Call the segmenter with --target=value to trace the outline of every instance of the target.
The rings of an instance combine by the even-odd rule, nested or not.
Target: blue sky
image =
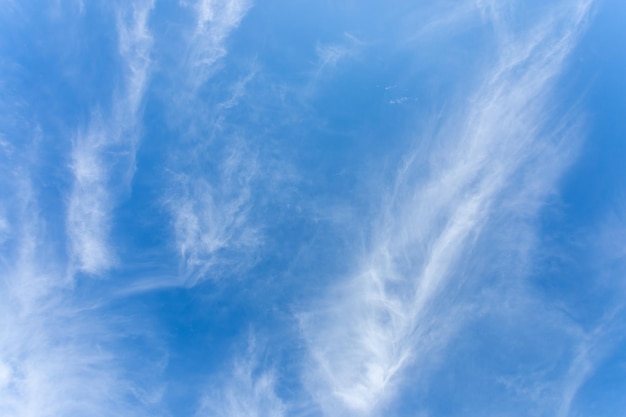
[[[0,1],[0,414],[7,417],[62,416],[284,417],[619,416],[626,411],[626,118],[625,4],[619,0],[303,1],[268,0]]]

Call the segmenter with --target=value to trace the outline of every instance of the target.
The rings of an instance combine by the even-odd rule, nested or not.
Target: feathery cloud
[[[286,406],[276,393],[275,388],[276,381],[274,372],[266,367],[261,365],[258,360],[255,343],[251,340],[246,357],[236,359],[228,373],[228,377],[224,384],[204,396],[195,416],[200,417],[208,416],[215,417],[282,417],[286,415]]]
[[[371,250],[360,259],[358,269],[319,309],[301,315],[301,326],[310,351],[310,361],[304,374],[312,396],[318,399],[325,415],[368,415],[397,392],[402,373],[410,365],[423,365],[434,347],[443,345],[461,320],[446,303],[469,278],[464,265],[483,230],[496,224],[494,218],[521,210],[533,213],[569,161],[564,142],[572,138],[567,131],[550,126],[545,114],[550,88],[559,74],[582,29],[590,7],[589,0],[572,4],[559,4],[548,12],[544,18],[522,32],[508,31],[506,18],[495,12],[491,14],[499,42],[498,59],[470,101],[468,108],[457,110],[465,115],[460,122],[451,118],[437,138],[437,150],[424,161],[416,153],[399,172],[396,185],[373,236]],[[516,209],[504,199],[513,190],[519,190],[524,199]]]
[[[255,154],[250,148],[244,135],[223,132],[221,124],[226,114],[245,96],[246,86],[255,76],[254,70],[235,82],[231,89],[231,97],[223,101],[199,100],[199,90],[219,68],[219,62],[227,53],[226,42],[231,32],[236,29],[250,7],[251,2],[240,0],[201,0],[194,3],[196,18],[195,30],[188,40],[188,58],[182,70],[191,83],[178,93],[184,105],[171,109],[175,113],[181,113],[181,108],[203,108],[203,112],[188,112],[183,109],[184,117],[193,128],[180,142],[185,142],[185,155],[171,161],[172,182],[164,201],[171,213],[177,249],[183,265],[183,280],[186,285],[193,285],[204,279],[223,277],[227,265],[231,274],[246,266],[239,256],[235,262],[233,254],[244,256],[260,243],[259,229],[249,223],[249,214],[252,207],[251,199],[252,185],[258,173],[258,166]]]
[[[134,174],[136,149],[139,143],[141,128],[141,106],[149,72],[152,39],[147,26],[149,13],[153,6],[153,1],[130,5],[130,10],[118,10],[118,40],[119,52],[124,66],[122,70],[124,83],[121,89],[122,93],[114,96],[110,114],[104,115],[95,112],[86,131],[76,135],[73,145],[71,167],[74,181],[68,203],[66,227],[70,242],[70,251],[76,270],[92,274],[101,274],[116,263],[116,254],[110,243],[110,232],[113,213],[120,190],[127,188]]]
[[[246,254],[258,247],[262,239],[259,229],[248,222],[251,205],[252,182],[256,174],[255,159],[241,146],[233,149],[217,169],[218,176],[213,182],[198,175],[179,175],[176,182],[176,188],[166,205],[172,210],[177,247],[183,261],[188,284],[192,285],[203,279],[209,278],[218,278],[225,273],[224,267],[228,267],[228,272],[232,273],[245,267]]]
[[[236,29],[251,6],[251,2],[247,0],[199,0],[195,3],[196,15],[196,27],[190,41],[190,53],[187,65],[193,83],[192,88],[198,88],[211,77],[216,69],[216,63],[227,54],[225,43],[230,33]]]
[[[13,258],[2,263],[0,277],[0,414],[17,417],[38,416],[120,416],[143,415],[130,388],[132,384],[125,378],[120,359],[113,354],[112,346],[114,330],[107,325],[95,308],[84,300],[79,302],[73,295],[70,284],[64,277],[64,264],[56,260],[45,220],[40,215],[39,203],[29,181],[22,177],[18,185],[14,230],[12,237],[16,252]]]

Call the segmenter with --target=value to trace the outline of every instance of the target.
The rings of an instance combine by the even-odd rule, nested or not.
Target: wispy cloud
[[[120,9],[117,16],[118,34],[118,49],[124,65],[123,71],[124,79],[123,92],[114,104],[114,117],[120,127],[119,131],[127,131],[136,135],[130,136],[128,140],[135,143],[140,139],[137,133],[144,94],[147,86],[151,63],[150,53],[153,45],[153,39],[148,26],[148,20],[154,4],[154,0],[146,0],[133,5],[129,9]]]
[[[230,33],[236,29],[252,4],[250,0],[198,0],[193,4],[196,11],[196,26],[190,41],[189,58],[187,63],[189,72],[193,81],[193,88],[197,88],[209,79],[216,69],[216,63],[228,53],[225,44]]]
[[[254,69],[224,88],[230,95],[224,100],[207,97],[199,98],[201,88],[220,68],[220,62],[227,54],[227,39],[238,26],[251,6],[251,2],[243,0],[201,0],[193,3],[195,14],[195,27],[187,42],[188,57],[182,70],[185,81],[175,106],[171,111],[187,121],[185,126],[176,126],[177,134],[186,131],[181,140],[185,150],[184,154],[170,160],[171,184],[164,198],[165,204],[171,213],[177,249],[182,262],[182,281],[191,286],[204,279],[223,277],[227,266],[230,274],[240,271],[248,265],[248,256],[261,240],[260,229],[250,223],[249,217],[252,207],[253,186],[259,173],[258,158],[246,138],[247,132],[240,133],[226,128],[224,118],[245,98],[247,86],[257,74]]]
[[[396,395],[403,371],[410,365],[425,365],[433,348],[443,345],[463,320],[448,303],[468,280],[477,286],[481,275],[471,276],[472,253],[484,230],[495,227],[502,218],[519,216],[531,218],[570,160],[575,135],[565,120],[562,126],[555,126],[546,115],[550,88],[562,70],[567,56],[575,45],[589,11],[591,2],[581,1],[574,3],[561,3],[547,10],[543,19],[522,31],[509,31],[507,18],[492,10],[491,17],[498,39],[497,61],[465,108],[452,109],[449,121],[437,136],[434,150],[427,159],[416,152],[399,171],[397,181],[374,231],[370,250],[360,258],[354,274],[316,310],[301,315],[301,326],[310,351],[310,362],[304,373],[312,396],[318,399],[325,415],[370,414],[387,399]]]
[[[254,340],[249,345],[247,354],[242,358],[238,358],[227,372],[228,376],[221,384],[215,383],[215,388],[202,398],[201,404],[196,414],[197,417],[281,417],[286,415],[287,408],[275,392],[276,378],[272,369],[265,366],[259,362],[258,354]]]
[[[332,68],[338,64],[342,60],[354,55],[354,45],[338,44],[321,44],[319,42],[316,46],[316,51],[318,58],[318,73],[328,67]],[[353,38],[346,35],[347,38],[355,43]]]
[[[111,215],[113,204],[109,186],[108,168],[103,160],[107,139],[107,132],[105,128],[96,127],[93,120],[88,133],[79,135],[75,141],[72,157],[72,171],[74,178],[74,184],[68,204],[67,231],[71,243],[71,251],[79,270],[94,274],[99,273],[113,265],[115,256],[113,249],[110,247],[109,238]]]
[[[335,70],[347,61],[354,60],[365,47],[366,43],[350,33],[345,32],[339,41],[331,43],[322,43],[318,42],[315,49],[317,57],[317,60],[314,65],[310,81],[312,87],[319,82],[320,78],[326,74]]]
[[[603,299],[602,313],[600,317],[592,321],[594,325],[587,331],[583,326],[579,326],[575,339],[575,348],[570,361],[568,369],[558,383],[557,393],[555,397],[559,417],[566,417],[572,414],[572,409],[576,409],[575,405],[577,396],[586,383],[594,374],[605,359],[625,341],[624,317],[626,309],[624,302],[626,288],[623,283],[623,277],[626,272],[626,253],[624,236],[626,236],[626,223],[624,215],[624,199],[617,199],[614,203],[615,211],[610,211],[604,215],[598,227],[593,229],[592,236],[583,245],[589,257],[591,276],[585,277],[594,287],[594,291],[601,293],[609,292],[611,295]],[[568,307],[568,314],[573,314],[582,307],[574,305]]]
[[[110,242],[111,221],[119,192],[127,188],[134,174],[136,149],[141,135],[141,107],[150,67],[150,54],[152,39],[148,27],[148,18],[154,2],[146,1],[118,11],[118,46],[123,65],[123,84],[114,98],[110,112],[95,112],[85,132],[78,133],[74,139],[71,160],[71,168],[74,181],[69,199],[66,225],[70,243],[70,251],[76,270],[98,275],[115,264],[116,256]]]
[[[114,332],[87,302],[77,303],[64,276],[63,266],[54,253],[46,222],[40,215],[42,210],[28,178],[21,173],[15,188],[14,201],[14,222],[10,240],[15,250],[11,259],[3,259],[0,271],[0,414],[13,417],[94,415],[111,416],[142,415],[122,369],[121,362],[112,353],[111,346]]]
[[[591,334],[580,337],[581,340],[576,349],[568,371],[565,373],[560,390],[560,398],[556,400],[559,404],[556,415],[559,417],[565,417],[569,416],[571,407],[577,393],[581,387],[594,370],[600,357],[604,352],[599,351],[606,349],[606,341],[602,340],[605,337],[606,329],[602,328],[608,323],[604,322],[600,327],[595,329]]]
[[[175,188],[166,204],[172,210],[177,245],[180,257],[183,259],[187,284],[192,285],[203,279],[221,277],[227,267],[230,274],[246,267],[248,253],[258,247],[262,239],[259,228],[249,223],[249,214],[252,207],[251,197],[253,181],[258,172],[254,156],[249,155],[243,144],[226,150],[226,156],[216,169],[217,175],[212,181],[195,172],[193,176],[182,174],[178,175],[175,184]]]
[[[609,212],[593,227],[585,232],[576,229],[568,231],[566,237],[559,238],[558,249],[551,248],[551,243],[544,243],[537,251],[560,265],[551,272],[542,269],[540,274],[542,282],[565,280],[567,285],[552,287],[554,282],[547,286],[536,286],[529,292],[516,287],[514,297],[501,291],[492,291],[491,298],[481,300],[482,304],[505,320],[516,323],[511,333],[519,346],[511,353],[520,357],[532,351],[539,354],[520,370],[501,376],[500,381],[515,399],[516,404],[528,404],[527,410],[511,410],[511,415],[528,415],[530,410],[539,415],[556,415],[562,417],[585,414],[590,393],[606,377],[607,365],[624,343],[624,270],[623,235],[625,231],[622,213]],[[502,299],[506,300],[507,308],[500,304]]]

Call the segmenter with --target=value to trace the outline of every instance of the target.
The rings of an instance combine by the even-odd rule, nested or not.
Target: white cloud
[[[131,416],[142,415],[141,411],[134,406],[129,382],[124,378],[120,361],[111,353],[112,335],[117,333],[107,326],[92,306],[78,305],[72,294],[70,283],[64,277],[63,265],[56,260],[53,250],[54,246],[46,232],[46,222],[38,215],[41,211],[30,183],[21,177],[15,196],[14,237],[15,257],[3,260],[0,271],[0,415],[15,417],[60,417],[81,415],[86,416]]]
[[[448,303],[472,272],[463,260],[475,261],[471,253],[485,229],[496,227],[500,218],[532,216],[572,157],[564,149],[576,148],[567,119],[562,126],[550,125],[546,112],[550,88],[559,74],[584,25],[591,2],[583,1],[573,4],[564,2],[550,9],[543,19],[520,33],[507,30],[508,20],[496,13],[491,15],[499,37],[498,59],[466,107],[456,109],[442,129],[428,160],[416,151],[398,174],[397,181],[374,231],[370,250],[359,258],[354,274],[316,310],[301,315],[301,327],[310,352],[310,361],[304,375],[312,396],[318,400],[325,415],[369,415],[397,393],[403,371],[410,365],[425,367],[435,348],[442,345],[463,320]]]
[[[242,78],[236,81],[232,88],[232,94],[228,99],[218,105],[223,109],[229,109],[236,106],[239,102],[241,98],[245,96],[246,92],[246,88],[248,84],[253,80],[257,72],[253,70],[246,75]]]
[[[150,53],[152,42],[147,21],[154,2],[144,2],[130,6],[129,10],[118,10],[118,29],[119,51],[123,64],[124,84],[121,89],[122,93],[114,96],[110,115],[94,114],[87,130],[76,135],[73,143],[71,168],[74,180],[68,203],[66,226],[70,244],[70,252],[76,269],[91,274],[100,274],[115,264],[116,256],[110,241],[110,232],[113,213],[116,203],[118,190],[127,188],[134,174],[136,149],[140,140],[141,122],[141,107],[150,67]]]
[[[350,50],[345,46],[338,44],[329,44],[325,45],[319,44],[316,46],[316,50],[318,57],[320,70],[326,67],[333,67],[338,64],[341,60],[345,58],[350,54]]]
[[[11,381],[13,377],[12,372],[12,370],[7,364],[0,362],[0,389],[2,389],[8,386]]]
[[[200,0],[193,3],[195,14],[195,25],[193,33],[187,40],[188,56],[183,69],[183,89],[174,93],[179,95],[176,106],[170,110],[188,122],[183,128],[193,131],[180,140],[188,147],[180,158],[171,157],[172,182],[163,201],[171,213],[176,242],[176,247],[183,264],[183,277],[186,285],[193,285],[202,279],[222,277],[228,266],[228,273],[232,274],[246,268],[251,260],[246,255],[259,245],[261,240],[259,228],[250,224],[249,217],[252,207],[251,197],[253,184],[258,173],[258,159],[243,136],[222,131],[224,115],[239,103],[246,94],[246,87],[254,78],[256,73],[254,69],[230,86],[230,98],[216,103],[198,98],[199,88],[206,83],[219,67],[220,60],[227,54],[226,44],[228,37],[238,26],[251,6],[251,2],[243,0]],[[235,260],[234,254],[243,255]]]
[[[561,417],[572,415],[571,410],[575,408],[575,401],[580,391],[599,366],[624,340],[626,336],[623,325],[625,308],[624,301],[625,288],[623,278],[626,271],[626,252],[625,248],[626,224],[624,216],[624,200],[619,198],[612,205],[614,211],[609,211],[593,230],[592,235],[581,245],[587,249],[591,264],[591,276],[585,278],[593,283],[595,292],[609,291],[611,296],[604,298],[602,308],[603,314],[598,320],[594,327],[589,330],[578,327],[575,342],[575,348],[567,371],[558,383],[554,402],[558,403],[556,416]],[[568,315],[574,315],[583,306],[571,305],[568,309]],[[575,265],[580,269],[580,263]]]
[[[205,395],[196,414],[197,417],[281,417],[286,415],[286,406],[276,393],[275,388],[276,381],[274,372],[270,369],[264,369],[259,362],[254,344],[252,342],[245,358],[241,358],[235,361],[228,373],[228,377],[219,383],[219,388],[215,388]]]
[[[228,53],[225,44],[230,33],[239,26],[241,21],[251,6],[251,2],[247,0],[199,0],[195,3],[196,17],[196,26],[190,42],[190,55],[187,65],[193,82],[192,87],[197,88],[209,79],[214,72],[218,61]]]
[[[326,71],[331,71],[347,60],[356,58],[360,52],[364,48],[365,43],[353,35],[345,32],[341,41],[333,43],[322,43],[318,42],[316,45],[316,51],[317,59],[312,76],[312,81],[317,81]]]
[[[201,173],[194,172],[194,176],[178,175],[175,184],[176,189],[166,203],[172,213],[177,247],[184,264],[187,284],[192,285],[203,279],[221,277],[226,265],[230,274],[246,267],[247,253],[254,250],[262,241],[260,230],[249,222],[249,215],[252,208],[251,196],[253,180],[257,175],[256,161],[248,152],[242,144],[231,149],[217,168],[217,178],[211,182],[203,177]]]
[[[124,94],[115,102],[114,119],[121,128],[120,134],[130,135],[130,140],[134,142],[138,140],[136,133],[142,103],[150,72],[151,61],[150,54],[152,47],[153,39],[148,26],[148,20],[154,4],[154,0],[143,1],[138,4],[133,4],[131,10],[118,10],[118,38],[119,52],[125,65],[123,69],[125,77]]]
[[[573,359],[569,370],[566,374],[562,385],[560,404],[556,415],[559,417],[567,417],[570,413],[571,406],[576,394],[584,382],[594,370],[595,365],[590,355],[590,351],[591,347],[588,341],[584,341],[577,346],[576,353]]]
[[[626,216],[623,214],[626,213],[626,198],[620,196],[612,205],[612,210],[604,216],[603,220],[597,228],[599,234],[593,238],[594,242],[598,242],[595,255],[598,260],[599,266],[605,268],[610,265],[618,265],[623,264],[626,259]],[[620,279],[611,274],[608,278],[612,281],[620,282]],[[626,291],[626,286],[622,284],[621,289]]]
[[[1,211],[0,212],[0,245],[3,244],[8,237],[10,230],[9,224],[7,219],[6,219],[5,215],[6,214]]]
[[[72,170],[74,177],[73,189],[68,204],[67,225],[67,231],[71,244],[71,251],[76,260],[78,269],[93,274],[99,273],[113,265],[115,256],[108,241],[113,202],[108,186],[107,168],[102,156],[106,143],[107,131],[97,127],[90,127],[90,131],[86,135],[81,135],[76,139],[72,155]]]

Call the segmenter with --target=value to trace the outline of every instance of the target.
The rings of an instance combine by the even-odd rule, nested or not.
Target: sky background
[[[490,0],[393,1],[212,0],[60,1],[0,0],[0,415],[9,417],[84,416],[279,417],[626,416],[626,97],[626,3],[620,0]]]

